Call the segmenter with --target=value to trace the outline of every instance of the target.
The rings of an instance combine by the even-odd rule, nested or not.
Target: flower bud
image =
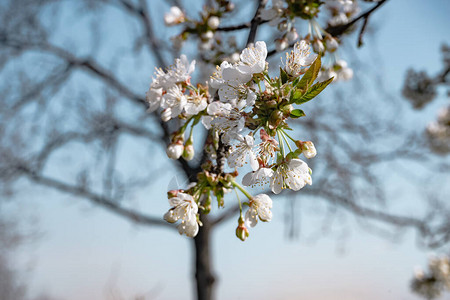
[[[214,33],[212,31],[208,30],[208,31],[202,34],[201,37],[204,39],[209,40],[213,38],[214,37]]]
[[[226,11],[229,12],[233,11],[235,8],[235,4],[231,2],[228,2],[227,6],[226,7]]]
[[[278,104],[278,102],[274,99],[272,99],[265,102],[267,108],[276,108]]]
[[[310,141],[305,141],[307,142],[303,142],[302,147],[302,151],[306,158],[311,158],[315,157],[317,153],[314,144]]]
[[[192,160],[195,154],[195,152],[193,144],[193,139],[191,135],[187,141],[184,147],[184,150],[182,155],[185,160],[188,161]]]
[[[287,40],[291,43],[295,41],[299,38],[299,36],[296,30],[294,29],[296,28],[291,28],[293,29],[289,31],[286,35]]]
[[[213,28],[213,30],[218,28],[220,23],[220,19],[216,16],[213,16],[208,19],[207,24],[212,30]]]
[[[184,14],[179,7],[175,6],[173,6],[170,8],[170,12],[164,14],[164,21],[166,25],[170,26],[182,23],[185,21],[185,16]]]
[[[276,51],[280,52],[281,51],[285,50],[288,46],[289,45],[286,39],[277,39],[275,42]]]
[[[179,190],[171,190],[167,192],[167,193],[169,199],[172,198],[176,197],[178,194]]]
[[[236,235],[240,240],[245,241],[249,235],[249,232],[245,225],[245,223],[242,217],[243,216],[241,216],[238,221],[238,226],[236,229]]]
[[[315,157],[317,153],[314,144],[310,141],[306,141],[304,142],[300,141],[296,141],[295,145],[299,148],[306,158],[311,158]]]
[[[170,144],[166,150],[166,154],[167,154],[169,158],[174,159],[176,160],[180,158],[183,153],[184,149],[184,147],[182,143],[177,142],[175,143]]]
[[[326,50],[325,49],[324,45],[321,40],[317,39],[315,39],[312,44],[313,50],[317,53],[322,53]]]
[[[281,22],[277,25],[278,30],[282,32],[286,30],[288,26],[287,27],[287,23],[285,20]]]
[[[327,36],[325,40],[326,43],[326,47],[329,52],[334,52],[339,46],[339,45],[336,39],[332,37]]]
[[[224,207],[224,189],[222,188],[218,188],[215,190],[215,194],[218,204],[218,208]]]
[[[213,45],[212,40],[209,40],[206,42],[199,43],[198,48],[199,50],[203,51],[207,51],[212,49]]]
[[[240,56],[239,53],[236,52],[232,54],[231,57],[232,62],[238,62],[240,60]]]
[[[211,203],[212,198],[209,192],[206,194],[203,194],[202,196],[204,195],[204,199],[203,200],[202,205],[204,209],[203,208],[203,213],[208,214],[211,210]]]
[[[287,104],[289,105],[285,105],[280,108],[281,111],[283,112],[284,116],[288,117],[294,108],[291,104]]]
[[[279,110],[274,110],[271,114],[269,118],[269,127],[270,129],[274,129],[278,127],[278,126],[283,120],[283,113]]]

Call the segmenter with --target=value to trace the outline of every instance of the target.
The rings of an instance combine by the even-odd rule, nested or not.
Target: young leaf
[[[325,89],[325,87],[333,81],[334,77],[331,78],[323,82],[320,82],[315,84],[301,97],[297,100],[294,102],[297,104],[302,104],[307,102],[311,100],[318,95],[321,91]]]
[[[290,117],[296,119],[294,118],[299,118],[305,116],[305,112],[304,114],[303,110],[299,109],[295,109],[291,111],[290,116]]]
[[[321,58],[319,54],[313,63],[305,73],[301,79],[296,86],[296,87],[304,92],[308,90],[308,89],[311,85],[316,79],[320,70],[321,66]]]
[[[280,74],[281,84],[283,84],[287,82],[288,80],[288,76],[284,69],[280,67]]]
[[[295,103],[301,98],[304,93],[304,91],[300,89],[296,89],[292,91],[290,97],[290,103]]]

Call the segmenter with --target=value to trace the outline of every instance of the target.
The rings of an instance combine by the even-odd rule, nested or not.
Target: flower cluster
[[[332,29],[349,23],[360,10],[358,0],[341,0],[321,1],[317,0],[299,1],[273,0],[263,5],[258,15],[262,23],[267,23],[278,32],[278,36],[275,40],[275,50],[279,52],[291,47],[300,37],[312,45],[313,51],[322,56],[329,54],[328,63],[322,66],[321,78],[330,77],[335,77],[335,81],[352,79],[353,71],[337,54],[343,33],[339,33],[339,40],[336,34],[332,36]],[[238,26],[229,26],[221,27],[221,19],[234,10],[235,6],[230,0],[218,0],[205,7],[198,19],[189,19],[180,8],[173,6],[165,15],[165,21],[167,25],[183,25],[181,32],[172,38],[175,46],[179,48],[190,37],[195,36],[204,61],[210,63],[215,63],[219,60],[234,63],[239,62],[239,54],[234,35],[228,36],[225,32],[232,31],[233,27],[242,28]],[[308,26],[301,26],[307,30],[299,30],[295,20],[300,20]],[[326,27],[319,25],[324,23]]]
[[[429,123],[426,129],[426,133],[431,147],[435,152],[444,154],[450,152],[450,106],[441,108],[439,112],[437,121],[432,121],[434,122]]]
[[[429,270],[426,274],[422,269],[418,268],[416,269],[415,276],[411,284],[412,290],[417,293],[428,299],[433,299],[439,297],[444,290],[450,291],[450,260],[448,256],[436,257],[430,257],[428,268]]]
[[[264,222],[270,221],[272,217],[271,209],[272,201],[267,194],[252,195],[244,188],[268,184],[273,193],[278,194],[284,189],[297,191],[312,183],[311,170],[306,162],[300,159],[301,154],[308,159],[317,155],[313,142],[296,140],[287,132],[292,130],[288,124],[289,120],[305,116],[303,110],[293,107],[309,101],[319,94],[334,78],[313,84],[321,68],[320,56],[311,55],[309,43],[302,41],[296,44],[291,52],[286,54],[285,66],[279,70],[279,76],[270,77],[267,59],[267,50],[265,42],[257,42],[242,51],[237,62],[233,64],[226,61],[217,66],[208,83],[192,85],[191,76],[195,68],[195,61],[190,63],[184,55],[165,71],[157,68],[147,95],[150,111],[155,112],[159,107],[163,121],[174,119],[182,120],[181,126],[172,134],[172,140],[167,149],[169,158],[190,160],[194,157],[193,128],[201,123],[208,132],[208,137],[203,150],[207,155],[195,182],[184,190],[169,191],[169,202],[172,207],[165,216],[165,220],[172,223],[182,220],[178,226],[179,232],[191,237],[196,235],[201,224],[199,214],[210,213],[213,196],[219,207],[224,206],[224,195],[234,189],[242,192],[249,201],[240,202],[240,214],[236,235],[244,241],[249,235],[248,228],[256,225],[258,219]],[[242,179],[242,186],[237,180],[238,170],[247,164],[251,167],[251,171],[245,174]],[[185,142],[185,134],[190,125],[189,138]],[[248,206],[247,212],[243,215],[243,206]],[[226,173],[226,167],[232,171]]]

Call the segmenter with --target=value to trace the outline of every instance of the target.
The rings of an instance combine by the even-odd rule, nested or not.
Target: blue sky
[[[260,224],[252,231],[251,237],[244,244],[234,236],[235,219],[221,226],[214,235],[213,253],[215,270],[218,276],[218,299],[259,299],[386,300],[419,299],[409,292],[409,282],[415,265],[426,265],[428,251],[416,248],[413,232],[408,231],[399,242],[394,243],[370,234],[351,219],[347,221],[349,231],[340,232],[339,228],[330,236],[311,241],[306,236],[321,226],[322,220],[313,216],[321,205],[311,200],[301,200],[301,209],[307,213],[302,225],[303,236],[296,240],[285,239],[283,218],[285,206],[281,197],[274,202],[273,222]],[[22,199],[21,205],[36,212],[40,219],[39,226],[44,235],[32,248],[24,247],[19,260],[23,263],[33,263],[32,286],[34,292],[46,291],[63,299],[119,299],[112,296],[122,294],[127,300],[137,293],[148,293],[150,299],[192,299],[193,291],[191,256],[192,245],[188,239],[170,230],[135,226],[88,203],[51,191],[31,187],[17,196]],[[386,87],[399,98],[406,68],[410,67],[438,72],[441,59],[439,49],[442,42],[448,42],[450,1],[418,1],[398,0],[387,3],[370,21],[379,28],[374,41],[367,36],[365,46],[359,50],[361,57],[370,61],[380,58],[375,64],[384,70]],[[167,185],[177,173],[166,173],[138,197],[144,199],[151,195],[153,201],[142,201],[136,204],[161,216],[167,208],[167,203],[154,195],[165,195]],[[421,113],[412,112],[411,116],[421,127],[431,120],[445,100],[443,96]],[[27,198],[29,192],[41,195],[36,198]],[[403,203],[406,212],[412,209],[409,203]],[[338,237],[347,236],[342,244]]]

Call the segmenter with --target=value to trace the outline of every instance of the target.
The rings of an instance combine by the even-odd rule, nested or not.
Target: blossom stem
[[[184,133],[184,132],[186,129],[188,125],[191,121],[192,120],[193,120],[195,116],[193,116],[189,118],[180,128],[180,132],[183,133]]]
[[[236,189],[234,189],[235,192],[238,200],[240,212],[240,217],[242,217],[242,204],[240,199],[239,194],[238,194]]]
[[[189,137],[189,139],[192,139],[194,126],[195,126],[195,121],[191,126]]]
[[[233,181],[231,182],[233,186],[237,188],[250,200],[253,198],[252,195],[251,195],[239,184],[235,181]]]
[[[277,130],[277,132],[279,143],[281,146],[281,153],[284,159],[285,155],[285,151],[283,139],[281,137],[280,130]]]
[[[198,92],[198,89],[192,85],[190,84],[186,86],[187,88],[188,89],[193,91]]]
[[[297,141],[291,137],[288,133],[281,129],[284,135],[288,137],[290,139],[295,143]]]
[[[291,147],[287,139],[284,131],[282,130],[280,130],[281,135],[286,143],[291,153],[292,152],[293,152]]]

